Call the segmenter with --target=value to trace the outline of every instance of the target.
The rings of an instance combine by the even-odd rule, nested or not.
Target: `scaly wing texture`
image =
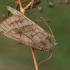
[[[55,46],[53,45],[55,41],[54,42],[54,37],[51,35],[47,33],[46,32],[46,31],[39,26],[28,18],[18,11],[14,9],[14,11],[10,8],[9,8],[13,14],[14,15],[10,17],[4,21],[0,24],[0,33],[8,37],[20,42],[24,44],[32,47],[40,50],[42,50],[46,51],[44,50],[49,51],[51,50],[48,48],[53,48]],[[50,47],[49,46],[50,43]]]
[[[35,24],[30,22],[28,19],[24,18],[21,16],[13,16],[11,17],[10,17],[4,21],[0,24],[0,32],[8,37],[12,38],[27,45],[32,46],[33,46],[33,43],[35,45],[40,42],[40,41],[44,36],[45,33],[42,33],[45,31],[39,27],[39,26]],[[34,46],[34,48],[35,48],[35,47]]]

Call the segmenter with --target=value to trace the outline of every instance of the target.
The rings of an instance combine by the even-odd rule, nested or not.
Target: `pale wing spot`
[[[21,40],[27,43],[32,43],[32,42],[26,35],[22,35],[21,38]]]
[[[26,33],[27,32],[33,31],[32,25],[27,25],[23,27]]]
[[[24,20],[20,21],[22,24],[22,26],[30,25],[29,24],[27,21],[27,20],[22,19]]]
[[[41,39],[39,38],[37,34],[35,35],[34,35],[32,39],[38,43],[38,41],[39,43]]]

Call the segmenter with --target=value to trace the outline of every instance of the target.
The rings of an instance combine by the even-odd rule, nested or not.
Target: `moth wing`
[[[19,16],[17,15],[15,16],[16,15],[12,16],[7,19],[0,24],[0,32],[4,35],[15,40],[20,42],[24,44],[32,47],[37,49],[41,50],[43,49],[39,47],[41,46],[40,42],[44,37],[47,33],[39,26],[31,20],[25,16],[21,15],[23,16]]]
[[[55,41],[55,40],[54,36],[50,35],[52,34],[46,33],[47,32],[38,25],[27,17],[20,12],[8,6],[9,7],[7,7],[9,11],[14,15],[10,17],[4,21],[0,24],[0,33],[8,37],[20,42],[26,45],[30,46],[39,50],[50,51],[52,50],[50,49],[53,49]]]

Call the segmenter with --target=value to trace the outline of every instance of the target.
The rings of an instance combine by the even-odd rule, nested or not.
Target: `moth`
[[[1,23],[0,24],[0,33],[3,34],[3,35],[15,40],[29,46],[36,49],[48,52],[51,52],[53,49],[55,45],[55,41],[56,43],[55,38],[55,37],[49,33],[47,32],[42,28],[34,22],[20,12],[13,8],[9,6],[7,6],[7,8],[13,15],[12,16],[7,18],[6,20]]]

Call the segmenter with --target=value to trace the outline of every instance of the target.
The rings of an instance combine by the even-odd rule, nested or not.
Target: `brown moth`
[[[7,9],[14,15],[8,18],[0,24],[0,33],[4,35],[17,41],[29,46],[39,50],[45,51],[49,52],[52,51],[56,43],[55,42],[55,37],[49,33],[47,32],[42,28],[34,22],[20,12],[8,6],[7,5]]]

